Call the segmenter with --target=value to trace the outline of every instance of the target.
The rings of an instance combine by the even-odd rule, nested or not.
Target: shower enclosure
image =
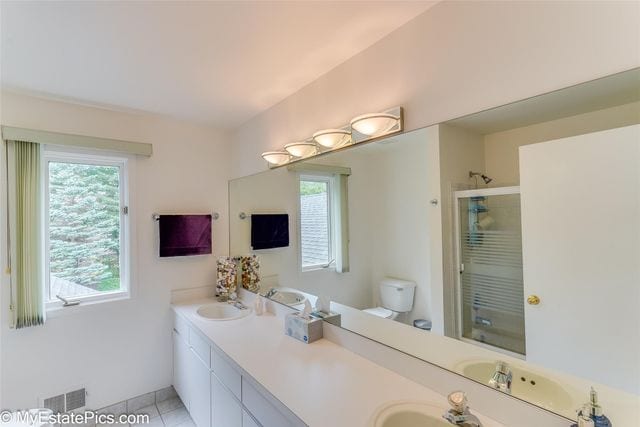
[[[520,198],[519,187],[502,187],[461,191],[455,192],[455,199],[457,258],[459,274],[456,286],[456,326],[459,339],[521,357],[525,356],[524,292],[523,285]]]

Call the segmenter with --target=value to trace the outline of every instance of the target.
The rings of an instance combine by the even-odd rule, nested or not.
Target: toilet
[[[405,313],[412,310],[416,283],[411,281],[391,278],[384,278],[379,285],[380,290],[381,306],[365,309],[362,311],[382,318],[395,319],[401,313]]]

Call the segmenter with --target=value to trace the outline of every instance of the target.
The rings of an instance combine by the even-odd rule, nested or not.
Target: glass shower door
[[[525,355],[524,297],[522,267],[522,249],[520,205],[520,195],[517,187],[462,191],[456,193],[458,220],[458,255],[460,276],[458,284],[458,326],[459,338],[519,354]]]

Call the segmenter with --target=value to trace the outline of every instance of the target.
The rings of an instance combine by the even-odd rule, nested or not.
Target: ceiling
[[[156,2],[85,2],[67,1],[45,2],[3,2],[1,6],[1,72],[3,88],[91,104],[157,113],[227,128],[234,128],[287,97],[404,24],[433,5],[435,1],[381,1],[198,2],[186,1]]]

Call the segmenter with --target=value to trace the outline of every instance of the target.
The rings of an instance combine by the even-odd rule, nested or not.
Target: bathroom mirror
[[[327,321],[568,418],[588,400],[591,385],[612,417],[640,417],[640,220],[640,70],[636,69],[374,142],[363,144],[229,182],[231,255],[257,254],[260,264],[260,291],[277,302],[300,309],[306,299],[325,310],[330,299]],[[251,246],[251,214],[288,214],[289,246],[253,251]]]

